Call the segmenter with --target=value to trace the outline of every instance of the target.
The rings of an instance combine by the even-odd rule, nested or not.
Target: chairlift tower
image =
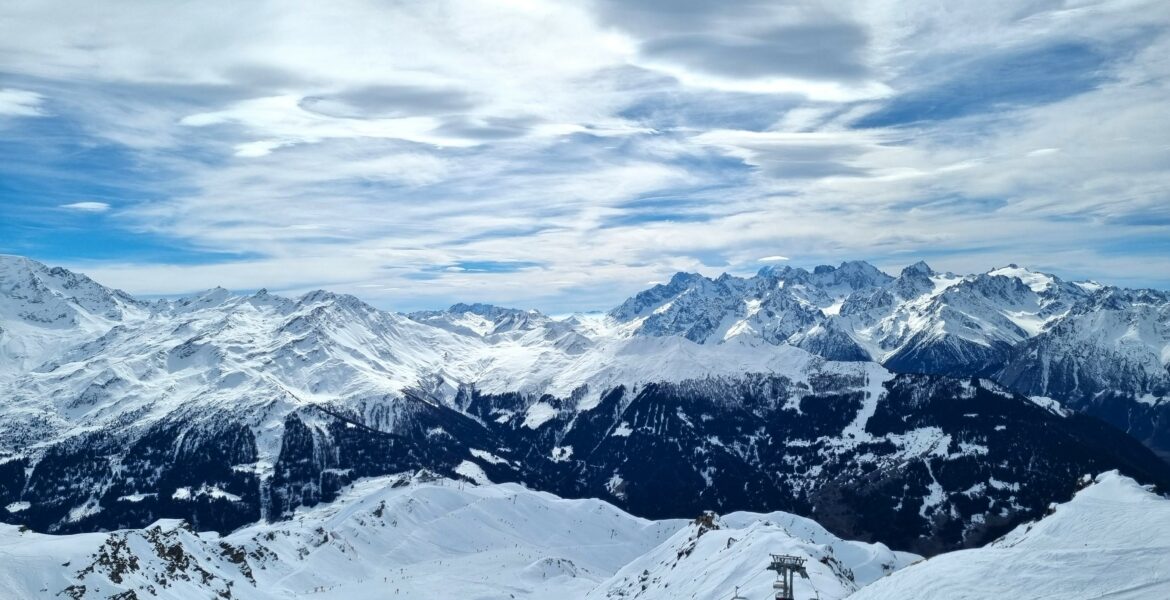
[[[795,600],[794,589],[795,575],[799,574],[803,578],[808,579],[808,575],[804,566],[806,559],[800,556],[771,554],[772,561],[767,570],[777,571],[777,578],[773,585],[775,592],[775,600]]]

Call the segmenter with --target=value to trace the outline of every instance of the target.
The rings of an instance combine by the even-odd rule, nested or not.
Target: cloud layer
[[[158,4],[15,1],[0,8],[0,250],[67,264],[134,292],[168,294],[210,287],[349,290],[381,305],[404,309],[483,299],[560,311],[603,307],[678,270],[746,272],[785,257],[798,266],[860,258],[894,269],[924,256],[936,267],[967,271],[1012,262],[1125,284],[1170,287],[1170,88],[1170,7],[1163,2],[715,2],[681,1],[334,2],[294,8],[281,2]]]

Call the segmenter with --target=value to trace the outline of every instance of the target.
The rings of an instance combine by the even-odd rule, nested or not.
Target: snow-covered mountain
[[[1050,515],[1033,523],[1024,524],[987,547],[944,554],[904,569],[867,587],[850,598],[857,600],[928,600],[943,598],[958,600],[993,598],[1034,598],[1143,600],[1170,597],[1170,541],[1165,533],[1170,530],[1170,501],[1113,472],[1100,475],[1069,502],[1054,507]]]
[[[842,598],[862,586],[919,558],[881,545],[840,540],[812,521],[784,513],[738,513],[719,519],[646,521],[599,500],[567,500],[512,484],[479,486],[419,473],[364,480],[346,489],[334,503],[298,511],[289,521],[251,525],[225,536],[196,532],[183,521],[161,521],[146,528],[53,537],[0,524],[0,586],[9,597],[134,598],[204,598],[271,599],[297,597],[361,599],[386,598],[622,598],[626,600],[689,597],[720,597],[740,586],[744,592],[770,589],[771,576],[764,569],[768,551],[782,551],[808,559],[810,579],[800,584],[827,599]]]
[[[696,274],[678,274],[668,283],[640,293],[609,313],[615,320],[645,336],[683,336],[702,344],[722,344],[740,338],[797,346],[825,358],[840,360],[873,360],[896,372],[989,377],[1022,395],[1054,398],[1074,409],[1090,412],[1132,433],[1157,450],[1170,454],[1170,293],[1152,290],[1130,290],[1088,282],[1071,282],[1013,265],[967,276],[936,272],[923,262],[909,266],[893,279],[865,263],[849,262],[838,267],[822,266],[811,272],[787,267],[762,269],[755,277],[741,278],[725,275],[713,280]]]
[[[182,299],[140,302],[76,275],[20,258],[3,257],[4,354],[26,356],[0,372],[0,520],[58,533],[142,527],[160,518],[184,518],[199,530],[230,531],[256,521],[290,517],[299,508],[333,500],[354,480],[422,468],[481,481],[517,481],[567,497],[601,497],[643,517],[692,517],[703,510],[784,510],[816,518],[839,535],[927,553],[981,544],[1071,495],[1080,474],[1115,469],[1148,483],[1170,486],[1170,468],[1129,437],[1091,419],[1010,392],[986,380],[892,373],[875,362],[828,360],[810,350],[812,340],[845,340],[862,350],[873,347],[854,325],[851,302],[908,297],[912,290],[965,289],[965,280],[917,266],[895,280],[860,262],[813,271],[768,270],[751,281],[683,276],[635,297],[609,314],[564,318],[482,305],[457,305],[450,310],[404,315],[379,311],[352,297],[320,291],[289,299],[263,292],[243,297],[218,289]],[[831,324],[787,344],[780,334],[814,310]],[[719,314],[735,293],[760,295],[744,314]],[[21,317],[53,303],[58,320]],[[996,274],[988,285],[1019,291],[1004,274]]]
[[[50,268],[38,262],[22,257],[0,255],[0,376],[14,374],[29,370],[79,341],[96,337],[125,320],[143,319],[149,310],[146,304],[135,300],[124,293],[106,288],[86,277],[61,268]]]
[[[806,559],[807,578],[799,578],[795,585],[797,597],[843,598],[860,588],[919,559],[916,555],[890,551],[883,545],[841,541],[814,521],[786,513],[765,514],[737,512],[723,517],[705,515],[689,523],[664,542],[626,565],[610,578],[597,586],[586,596],[586,600],[668,600],[676,598],[729,598],[735,594],[748,598],[773,598],[775,573],[767,570],[771,554],[783,554]]]
[[[713,280],[694,274],[678,273],[666,284],[656,286],[631,298],[609,313],[613,318],[632,327],[637,334],[654,336],[677,335],[702,344],[721,343],[736,337],[757,338],[771,344],[791,344],[832,360],[867,360],[868,356],[863,348],[837,327],[834,320],[827,318],[839,310],[843,299],[860,291],[872,290],[888,284],[892,279],[866,262],[843,263],[839,268],[821,267],[810,273],[801,269],[764,269],[755,277],[746,279],[725,275]]]

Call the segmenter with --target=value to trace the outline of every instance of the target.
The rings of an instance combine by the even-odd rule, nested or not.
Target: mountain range
[[[553,317],[534,311],[473,304],[406,315],[378,310],[353,297],[318,291],[288,299],[265,291],[241,296],[219,288],[180,299],[142,301],[73,272],[20,257],[0,257],[0,520],[58,534],[146,527],[161,518],[183,519],[197,530],[233,531],[257,522],[279,522],[338,496],[359,480],[421,469],[473,482],[518,482],[568,498],[600,498],[643,518],[691,518],[705,511],[784,511],[814,518],[836,535],[925,554],[985,544],[1074,495],[1084,474],[1116,470],[1141,482],[1170,490],[1170,466],[1151,450],[1167,450],[1170,295],[1070,281],[1012,266],[968,277],[936,272],[921,262],[892,277],[861,261],[813,269],[768,268],[751,278],[679,274],[604,313]]]
[[[1170,452],[1170,334],[1170,294],[1164,291],[1125,289],[1089,281],[1073,282],[1013,265],[967,276],[936,272],[922,261],[905,268],[895,279],[864,262],[845,262],[838,267],[822,266],[810,271],[785,267],[762,269],[755,277],[741,278],[725,275],[713,280],[694,274],[678,274],[670,282],[640,293],[609,313],[622,322],[638,323],[637,332],[656,336],[679,335],[702,344],[719,344],[738,337],[795,346],[831,360],[872,360],[895,372],[985,377],[1023,395],[1056,399],[1069,408],[1094,414],[1125,430],[1163,454]]]

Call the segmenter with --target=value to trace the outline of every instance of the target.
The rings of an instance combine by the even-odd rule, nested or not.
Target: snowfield
[[[913,554],[891,551],[883,545],[844,541],[835,537],[814,521],[784,513],[757,514],[740,512],[714,519],[709,523],[690,523],[665,542],[627,565],[587,595],[587,600],[618,599],[671,600],[678,598],[717,599],[730,598],[736,590],[747,598],[771,599],[776,573],[767,570],[771,554],[786,554],[806,558],[807,579],[797,578],[796,597],[830,600],[846,597],[859,588],[921,558]]]
[[[142,530],[57,536],[39,534],[0,525],[0,597],[9,598],[106,598],[132,590],[140,598],[207,598],[230,591],[232,599],[310,598],[360,600],[400,597],[433,599],[590,598],[654,599],[723,597],[739,586],[745,593],[770,589],[772,576],[763,570],[769,552],[785,552],[808,557],[811,579],[800,583],[806,590],[811,583],[825,599],[843,598],[859,586],[918,559],[914,555],[892,552],[883,545],[841,541],[812,521],[783,513],[761,514],[737,513],[704,525],[684,520],[651,521],[634,517],[600,500],[567,500],[512,484],[482,485],[439,478],[422,473],[376,478],[356,483],[336,502],[300,511],[292,521],[251,526],[221,538],[215,533],[194,533],[182,521],[162,521]]]
[[[132,591],[140,598],[176,599],[222,597],[245,599],[307,598],[357,600],[393,598],[615,600],[729,599],[736,590],[747,599],[770,599],[774,576],[765,570],[772,552],[806,557],[809,579],[796,579],[797,599],[904,600],[1027,599],[1146,599],[1170,597],[1170,501],[1111,471],[1096,478],[1070,502],[1056,506],[1047,518],[1022,526],[985,548],[952,552],[926,560],[879,545],[840,540],[813,521],[785,513],[708,515],[693,520],[640,520],[600,500],[567,500],[512,484],[477,485],[420,473],[360,480],[333,503],[299,511],[292,521],[250,526],[225,536],[194,532],[181,521],[162,521],[142,530],[51,536],[0,525],[0,586],[2,598],[105,598]]]
[[[1170,598],[1170,500],[1150,492],[1132,480],[1112,472],[1099,475],[1093,484],[1078,493],[1070,502],[1056,506],[1052,514],[1037,522],[1023,525],[987,547],[944,554],[911,566],[860,591],[850,600],[970,600],[990,598],[1084,600],[1098,599],[1123,600],[1144,600]]]

